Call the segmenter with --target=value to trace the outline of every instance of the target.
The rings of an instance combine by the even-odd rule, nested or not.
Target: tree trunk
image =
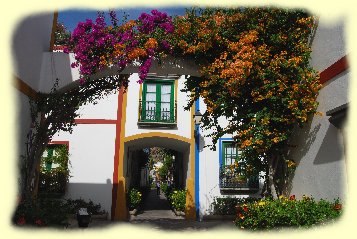
[[[277,190],[276,185],[274,181],[274,177],[275,175],[278,162],[277,158],[278,158],[276,154],[270,153],[267,158],[266,171],[266,175],[264,185],[262,192],[262,196],[267,197],[272,197],[277,198],[279,190]]]
[[[41,161],[42,154],[47,146],[50,139],[48,135],[45,130],[47,126],[43,120],[39,124],[37,129],[30,129],[29,136],[28,134],[27,151],[25,161],[25,172],[22,179],[23,185],[21,194],[23,199],[30,200],[36,197],[35,192],[36,185],[38,177],[38,167]]]

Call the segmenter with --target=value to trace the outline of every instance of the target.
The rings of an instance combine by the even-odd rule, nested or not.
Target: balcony
[[[257,176],[251,176],[247,178],[242,177],[242,175],[231,172],[225,167],[221,167],[220,170],[219,182],[220,190],[223,191],[258,191],[259,189],[259,177]]]
[[[174,104],[171,102],[148,101],[143,102],[140,99],[138,110],[138,125],[141,127],[160,127],[173,128],[177,126],[177,103],[175,100]]]

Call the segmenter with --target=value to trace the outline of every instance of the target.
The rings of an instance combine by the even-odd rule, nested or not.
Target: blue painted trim
[[[199,162],[200,156],[199,152],[200,144],[199,146],[200,133],[200,129],[199,125],[195,125],[196,134],[195,139],[195,202],[196,216],[196,220],[199,220],[199,216],[200,200],[199,194],[200,190],[199,185],[200,185],[199,180]],[[195,102],[195,109],[197,112],[200,108],[199,100],[198,98]]]

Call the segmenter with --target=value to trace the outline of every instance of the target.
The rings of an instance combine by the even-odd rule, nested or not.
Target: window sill
[[[166,128],[173,128],[177,127],[177,123],[176,122],[172,123],[162,122],[141,122],[143,121],[139,122],[136,124],[140,127],[149,127],[153,128],[151,127]]]

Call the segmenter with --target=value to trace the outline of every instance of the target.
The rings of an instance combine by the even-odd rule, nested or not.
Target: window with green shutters
[[[232,144],[232,142],[223,142],[222,145],[223,160],[222,162],[223,166],[227,166],[232,165],[238,160],[240,152],[237,148],[237,147]]]
[[[219,181],[221,190],[229,190],[243,188],[247,188],[256,190],[259,186],[259,182],[258,175],[254,175],[247,177],[242,174],[246,169],[246,163],[240,159],[240,151],[232,141],[221,141],[220,175]]]
[[[174,81],[170,80],[146,80],[143,85],[143,89],[140,121],[147,122],[162,122],[173,123],[175,122],[174,99]]]
[[[44,160],[45,167],[44,167],[46,171],[50,171],[52,169],[52,165],[53,161],[52,159],[54,151],[54,149],[52,148],[47,148],[47,156]]]
[[[46,149],[41,158],[41,162],[40,166],[38,186],[38,190],[40,194],[52,195],[64,194],[68,180],[70,176],[69,174],[68,161],[69,156],[68,149],[68,145],[62,144],[49,144]]]

